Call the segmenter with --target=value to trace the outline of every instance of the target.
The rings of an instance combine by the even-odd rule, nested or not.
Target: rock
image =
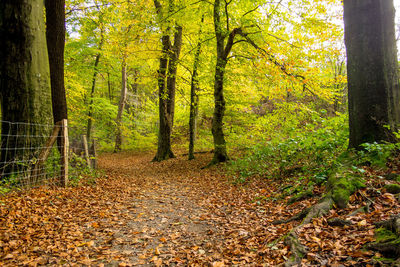
[[[385,185],[385,188],[387,192],[392,194],[396,194],[400,193],[400,185],[396,184],[387,184],[389,185]]]
[[[391,173],[384,175],[384,177],[386,180],[395,181],[400,181],[400,175],[396,173]]]

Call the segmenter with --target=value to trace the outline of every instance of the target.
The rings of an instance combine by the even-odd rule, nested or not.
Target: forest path
[[[220,266],[228,265],[245,266],[275,266],[284,262],[288,254],[288,249],[279,238],[293,228],[293,223],[275,226],[270,223],[279,218],[286,218],[311,203],[306,201],[287,208],[283,200],[276,200],[274,195],[281,183],[277,181],[258,179],[244,186],[235,186],[225,177],[220,165],[201,170],[211,159],[212,154],[199,154],[195,160],[188,161],[186,156],[182,156],[162,162],[151,162],[153,154],[145,153],[102,154],[99,159],[99,167],[106,175],[95,180],[89,177],[81,180],[80,184],[63,188],[52,188],[44,187],[20,192],[16,191],[0,197],[0,266],[35,266],[39,265],[54,266]],[[279,240],[273,247],[269,244],[274,240]],[[268,197],[273,197],[272,201],[267,201]]]
[[[204,196],[204,192],[199,191],[199,183],[204,175],[210,175],[209,171],[200,169],[209,161],[209,156],[203,156],[196,160],[188,162],[181,157],[158,163],[151,163],[152,154],[138,154],[123,153],[119,154],[105,154],[100,159],[99,166],[109,177],[118,179],[123,181],[124,189],[132,192],[131,197],[125,198],[119,209],[120,214],[115,214],[118,218],[118,224],[109,230],[113,237],[111,249],[116,254],[122,254],[127,262],[136,265],[154,265],[187,263],[189,261],[195,261],[199,257],[205,257],[206,251],[213,246],[218,235],[213,234],[217,231],[214,221],[209,220],[208,211],[199,205]]]
[[[112,235],[109,250],[119,257],[114,263],[120,262],[142,266],[153,266],[198,265],[222,266],[226,264],[236,264],[240,266],[251,264],[259,266],[271,262],[282,262],[287,251],[282,242],[274,250],[270,250],[265,242],[276,237],[276,228],[270,224],[276,215],[268,216],[265,207],[258,207],[252,199],[258,193],[233,186],[219,170],[218,166],[207,169],[201,169],[211,160],[212,154],[199,154],[195,160],[188,161],[186,156],[182,156],[162,162],[151,162],[153,154],[119,153],[121,154],[105,154],[100,158],[99,167],[112,179],[118,179],[122,190],[128,193],[128,197],[120,199],[119,209],[114,209],[114,217],[118,217],[118,223],[106,230]],[[264,235],[271,230],[269,238]],[[259,241],[261,236],[263,240],[260,247]],[[268,259],[267,254],[274,257]],[[283,233],[288,229],[282,228]],[[277,252],[279,246],[282,250]],[[256,186],[252,189],[258,190]]]
[[[253,179],[242,185],[234,185],[224,173],[222,164],[201,170],[211,159],[212,154],[199,154],[196,160],[189,161],[183,156],[161,162],[151,162],[153,153],[125,153],[100,155],[99,166],[105,175],[94,180],[90,177],[81,180],[81,184],[64,188],[43,187],[24,191],[16,191],[0,196],[0,266],[198,266],[279,266],[290,257],[289,247],[284,244],[283,237],[300,222],[295,221],[273,226],[273,220],[286,219],[317,202],[322,192],[321,188],[314,188],[315,197],[287,205],[290,195],[282,198],[282,187],[287,187],[288,182],[276,179]],[[314,264],[331,266],[340,263],[350,266],[363,266],[371,262],[372,252],[362,250],[364,244],[374,239],[374,222],[400,212],[400,204],[393,195],[385,193],[375,200],[375,210],[370,213],[351,214],[365,205],[365,196],[369,191],[365,190],[352,198],[350,208],[340,211],[332,210],[327,218],[317,218],[298,231],[300,240],[310,251],[304,260]],[[351,225],[339,227],[329,225],[326,220],[337,217],[351,220]],[[380,184],[379,179],[371,178],[369,187]]]

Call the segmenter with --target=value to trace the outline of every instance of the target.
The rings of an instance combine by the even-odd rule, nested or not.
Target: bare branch
[[[255,11],[262,6],[259,5],[253,9],[246,12],[242,15],[242,18],[251,13]]]

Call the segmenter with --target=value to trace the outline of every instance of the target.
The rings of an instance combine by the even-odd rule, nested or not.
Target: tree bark
[[[51,94],[48,57],[45,36],[45,29],[43,11],[43,1],[37,0],[2,0],[0,6],[0,91],[2,118],[1,132],[2,136],[0,161],[2,178],[27,168],[27,163],[37,151],[33,148],[40,148],[44,142],[44,136],[49,134],[43,124],[51,124]],[[22,122],[27,124],[12,124],[16,122]],[[25,146],[28,150],[23,149]]]
[[[90,143],[92,128],[93,118],[92,120],[93,112],[93,99],[95,92],[97,75],[99,74],[98,67],[100,61],[101,55],[101,51],[103,43],[104,36],[103,35],[103,31],[101,28],[101,35],[98,49],[100,50],[97,54],[95,59],[93,76],[92,79],[92,84],[90,94],[90,100],[88,112],[87,131],[86,135],[87,137],[88,143]]]
[[[198,34],[199,38],[196,48],[194,59],[193,72],[192,71],[191,84],[190,106],[189,129],[189,148],[188,159],[191,160],[195,158],[194,153],[194,146],[196,137],[197,125],[198,109],[199,101],[199,97],[197,93],[199,89],[198,72],[200,61],[201,43],[201,39],[200,39],[202,32],[201,28],[204,22],[204,14],[201,19],[200,29]]]
[[[393,133],[396,129],[400,119],[398,65],[395,35],[394,16],[395,12],[393,2],[389,0],[344,0],[345,39],[347,54],[347,61],[349,104],[350,148],[360,149],[360,145],[366,142],[379,142],[384,141],[393,142],[397,141]]]
[[[110,73],[111,72],[107,71],[107,79],[108,93],[110,102],[112,102],[112,87],[110,77]]]
[[[127,93],[127,83],[126,64],[126,60],[124,56],[122,63],[121,74],[122,77],[121,82],[122,85],[121,88],[120,98],[118,108],[118,113],[116,119],[116,127],[117,125],[116,132],[116,139],[115,144],[114,153],[121,151],[122,139],[122,117],[125,106]]]
[[[55,123],[67,118],[67,106],[64,83],[64,57],[65,35],[65,0],[45,0],[46,14],[46,36],[50,70],[51,92],[52,97],[53,119]]]
[[[224,80],[225,70],[228,60],[228,56],[233,46],[235,36],[242,33],[241,28],[236,28],[229,32],[229,19],[227,19],[227,30],[229,33],[228,38],[225,45],[226,36],[222,28],[220,10],[220,0],[215,0],[214,5],[214,23],[217,45],[217,59],[215,72],[214,91],[214,110],[212,124],[212,131],[214,143],[214,155],[210,165],[230,160],[227,154],[225,137],[223,130],[223,119],[225,111],[225,101],[223,92],[224,86]],[[227,9],[228,2],[226,5],[225,9]]]
[[[160,58],[160,67],[158,73],[159,99],[159,121],[158,144],[157,152],[153,160],[154,161],[160,161],[175,157],[171,148],[171,136],[174,118],[175,102],[175,94],[176,82],[177,66],[182,44],[182,27],[178,25],[175,26],[174,43],[172,46],[170,34],[168,34],[169,28],[164,32],[161,39],[162,45],[162,54]],[[158,14],[161,16],[161,4],[156,0],[154,2]],[[170,8],[169,12],[171,12],[172,2],[170,1]]]

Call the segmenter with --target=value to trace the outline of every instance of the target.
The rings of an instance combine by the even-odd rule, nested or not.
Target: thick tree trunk
[[[177,71],[177,64],[182,44],[182,27],[177,26],[174,36],[174,44],[172,47],[169,35],[163,35],[162,40],[162,55],[160,59],[160,66],[158,79],[159,91],[159,123],[158,146],[157,153],[153,160],[154,161],[160,161],[175,157],[171,148],[171,136],[174,118],[175,100],[176,75]]]
[[[48,135],[47,128],[37,124],[51,124],[51,95],[48,56],[47,52],[43,11],[43,1],[37,0],[1,0],[0,6],[0,91],[2,118],[2,128],[1,153],[0,157],[2,178],[26,168],[27,163],[37,151],[31,148],[40,148],[44,142],[44,136]],[[11,124],[15,122],[23,122],[28,124]],[[25,147],[29,149],[20,149]]]
[[[157,152],[153,160],[154,161],[160,161],[175,157],[171,148],[171,136],[174,118],[175,100],[176,75],[177,71],[177,64],[182,44],[182,26],[175,26],[174,41],[173,46],[171,43],[171,38],[169,33],[170,27],[163,31],[163,34],[161,39],[162,47],[162,54],[160,58],[160,67],[158,73],[159,99],[159,121],[158,144]],[[160,22],[164,19],[162,15],[162,8],[161,3],[157,0],[153,0]],[[173,0],[168,0],[168,14],[173,13],[174,5]],[[170,23],[167,18],[166,17],[167,23]]]
[[[170,136],[172,129],[172,121],[171,121],[167,111],[168,110],[167,106],[168,102],[167,101],[168,95],[166,87],[166,80],[168,64],[168,52],[170,48],[170,39],[169,35],[163,35],[162,38],[162,54],[160,58],[160,65],[158,73],[159,100],[159,123],[158,142],[157,153],[153,160],[154,161],[161,161],[170,158],[174,157],[173,153],[171,149]]]
[[[212,127],[212,131],[214,142],[214,154],[212,162],[213,163],[225,162],[229,159],[227,154],[226,147],[226,143],[223,131],[223,120],[225,109],[225,101],[223,93],[223,88],[225,68],[227,63],[226,59],[222,58],[218,55],[217,62],[215,72],[214,95],[214,104],[215,104],[213,116]]]
[[[214,109],[212,125],[212,131],[214,143],[214,155],[210,165],[229,160],[226,149],[226,143],[223,131],[223,120],[225,109],[225,101],[223,92],[225,68],[226,68],[228,57],[233,45],[233,41],[238,29],[236,29],[229,33],[229,37],[226,46],[224,43],[226,39],[222,29],[220,13],[220,0],[215,0],[214,5],[214,23],[217,45],[217,59],[215,71],[214,92]]]
[[[400,118],[398,66],[394,22],[394,12],[393,1],[387,0],[344,0],[345,39],[347,54],[347,63],[349,98],[349,113],[350,135],[349,147],[359,149],[361,144],[367,142],[377,142],[384,141],[395,142],[396,139],[392,132],[396,130]],[[390,130],[385,126],[390,126]]]
[[[204,21],[204,16],[203,14],[201,21],[200,29],[198,34],[199,38],[196,48],[194,59],[193,70],[191,80],[190,108],[189,127],[189,148],[188,159],[190,160],[194,159],[194,146],[196,137],[197,125],[198,109],[199,101],[199,97],[197,93],[199,89],[198,72],[198,68],[200,63],[201,41],[200,37],[202,32],[201,28]]]
[[[116,138],[114,152],[118,152],[121,151],[122,139],[122,117],[125,106],[127,93],[127,83],[126,66],[126,62],[124,57],[122,64],[122,67],[121,72],[122,76],[121,85],[122,83],[120,97],[118,108],[118,112],[116,120]]]
[[[46,12],[46,35],[48,51],[50,71],[53,115],[54,124],[55,123],[67,118],[67,106],[64,83],[64,57],[65,35],[65,0],[45,0]]]

